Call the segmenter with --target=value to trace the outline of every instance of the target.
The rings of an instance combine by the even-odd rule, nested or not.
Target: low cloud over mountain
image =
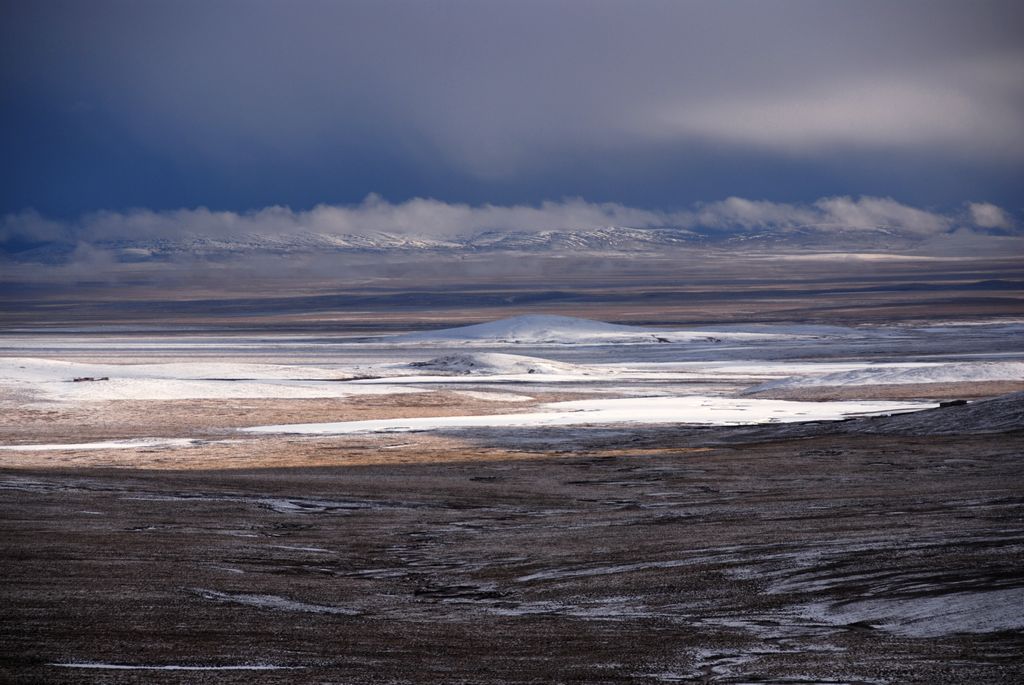
[[[805,228],[820,231],[890,231],[906,235],[931,236],[956,230],[1012,229],[1015,222],[1005,210],[988,203],[971,203],[960,212],[944,213],[911,207],[888,198],[864,197],[829,197],[807,204],[790,204],[734,197],[680,211],[660,211],[630,207],[614,203],[593,203],[577,198],[531,206],[472,205],[419,198],[396,204],[372,195],[356,206],[321,205],[301,212],[284,207],[271,207],[242,213],[201,208],[158,212],[144,209],[121,212],[104,211],[86,214],[76,221],[53,220],[33,211],[5,215],[0,230],[0,243],[182,240],[200,238],[215,240],[257,236],[280,240],[303,234],[330,236],[404,236],[438,240],[470,238],[485,233],[575,232],[602,229],[675,229],[683,233],[717,231],[736,234],[751,231],[782,232]]]

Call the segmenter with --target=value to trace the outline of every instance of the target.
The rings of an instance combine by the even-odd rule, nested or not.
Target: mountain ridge
[[[635,228],[624,226],[604,226],[587,229],[561,229],[537,231],[483,231],[464,236],[435,236],[378,232],[339,234],[302,231],[284,234],[250,233],[216,237],[186,234],[176,238],[111,238],[82,241],[65,239],[30,244],[0,241],[0,253],[15,261],[58,264],[71,261],[82,248],[105,251],[121,262],[162,261],[186,256],[203,259],[220,259],[246,255],[336,254],[411,254],[462,255],[508,252],[528,252],[656,253],[668,250],[705,249],[788,249],[880,252],[912,249],[924,241],[923,236],[882,227],[876,229],[830,226],[803,226],[779,231],[706,229],[698,230],[677,227]]]

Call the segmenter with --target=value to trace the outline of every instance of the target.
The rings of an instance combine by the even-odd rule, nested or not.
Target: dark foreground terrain
[[[620,434],[556,449],[539,437],[534,459],[473,461],[484,435],[463,437],[464,461],[450,455],[439,463],[225,471],[9,470],[0,473],[1,675],[12,682],[195,682],[424,683],[535,682],[1015,683],[1023,680],[1024,431],[1012,421],[990,432],[902,435],[876,422],[870,432],[791,428]],[[955,424],[958,408],[947,409],[942,421]]]

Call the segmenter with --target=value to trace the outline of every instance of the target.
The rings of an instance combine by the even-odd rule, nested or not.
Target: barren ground
[[[842,613],[880,598],[912,615],[915,602],[1022,588],[1019,561],[1024,539],[1021,462],[1024,433],[942,438],[818,434],[798,439],[743,439],[724,429],[706,429],[631,448],[628,433],[601,446],[542,443],[518,451],[474,433],[301,440],[267,438],[234,444],[136,454],[131,469],[125,451],[39,455],[2,471],[3,674],[16,682],[892,682],[1019,682],[1024,675],[1020,631],[926,635],[895,633],[886,617]],[[143,666],[288,666],[297,670],[94,670],[53,665],[83,662]]]

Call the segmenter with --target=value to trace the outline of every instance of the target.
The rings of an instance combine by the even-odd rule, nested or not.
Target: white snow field
[[[351,376],[332,369],[296,365],[194,362],[150,364],[98,364],[27,358],[0,359],[0,389],[19,390],[44,400],[60,401],[235,399],[284,398],[342,398],[354,395],[376,395],[420,392],[414,388],[381,386],[354,386],[341,383]],[[74,382],[76,378],[103,379]]]
[[[269,364],[234,362],[199,362],[102,364],[19,357],[0,359],[0,393],[8,392],[43,401],[82,402],[113,400],[289,399],[342,398],[353,396],[384,395],[423,392],[423,386],[477,386],[486,391],[494,384],[514,384],[527,387],[542,384],[576,385],[577,391],[588,385],[602,385],[605,392],[633,393],[645,382],[665,385],[662,392],[674,392],[672,383],[689,384],[696,382],[725,383],[739,386],[788,377],[793,373],[816,374],[864,369],[866,362],[825,363],[764,361],[682,362],[631,362],[571,363],[531,356],[485,351],[464,351],[413,362],[393,363],[390,350],[381,350],[376,358],[360,357],[361,365],[341,364],[332,367],[295,364]],[[104,379],[75,382],[76,378]],[[623,355],[611,355],[615,361]]]
[[[701,396],[645,397],[567,401],[540,405],[542,411],[491,415],[411,418],[262,426],[240,429],[246,432],[322,435],[375,432],[401,432],[461,428],[553,427],[625,423],[639,424],[739,425],[844,419],[852,416],[884,414],[913,411],[935,407],[936,403],[908,402],[801,402],[774,400],[759,400]]]
[[[751,388],[750,392],[774,389],[794,388],[904,384],[954,383],[993,381],[1024,381],[1024,362],[1014,361],[972,362],[908,366],[868,367],[814,376],[797,376],[770,382]]]
[[[500,408],[500,403],[526,403],[519,411],[483,416],[426,417],[252,427],[250,432],[324,434],[479,427],[579,426],[617,423],[727,425],[840,419],[857,414],[913,411],[933,404],[885,401],[795,402],[751,398],[748,394],[762,390],[837,385],[872,385],[1024,380],[1024,352],[1007,343],[1019,327],[1002,323],[913,327],[907,326],[728,325],[709,330],[672,331],[620,325],[562,316],[531,315],[451,329],[373,338],[275,336],[251,337],[110,338],[91,354],[98,360],[146,360],[151,341],[161,363],[102,363],[26,357],[26,350],[50,357],[81,355],[81,337],[42,336],[0,339],[0,358],[0,399],[17,403],[234,399],[304,399],[394,395],[441,390]],[[37,445],[33,449],[119,449],[189,446],[188,438],[152,438],[148,443],[113,439],[74,445]],[[535,394],[549,392],[601,395],[602,399],[534,405]]]

